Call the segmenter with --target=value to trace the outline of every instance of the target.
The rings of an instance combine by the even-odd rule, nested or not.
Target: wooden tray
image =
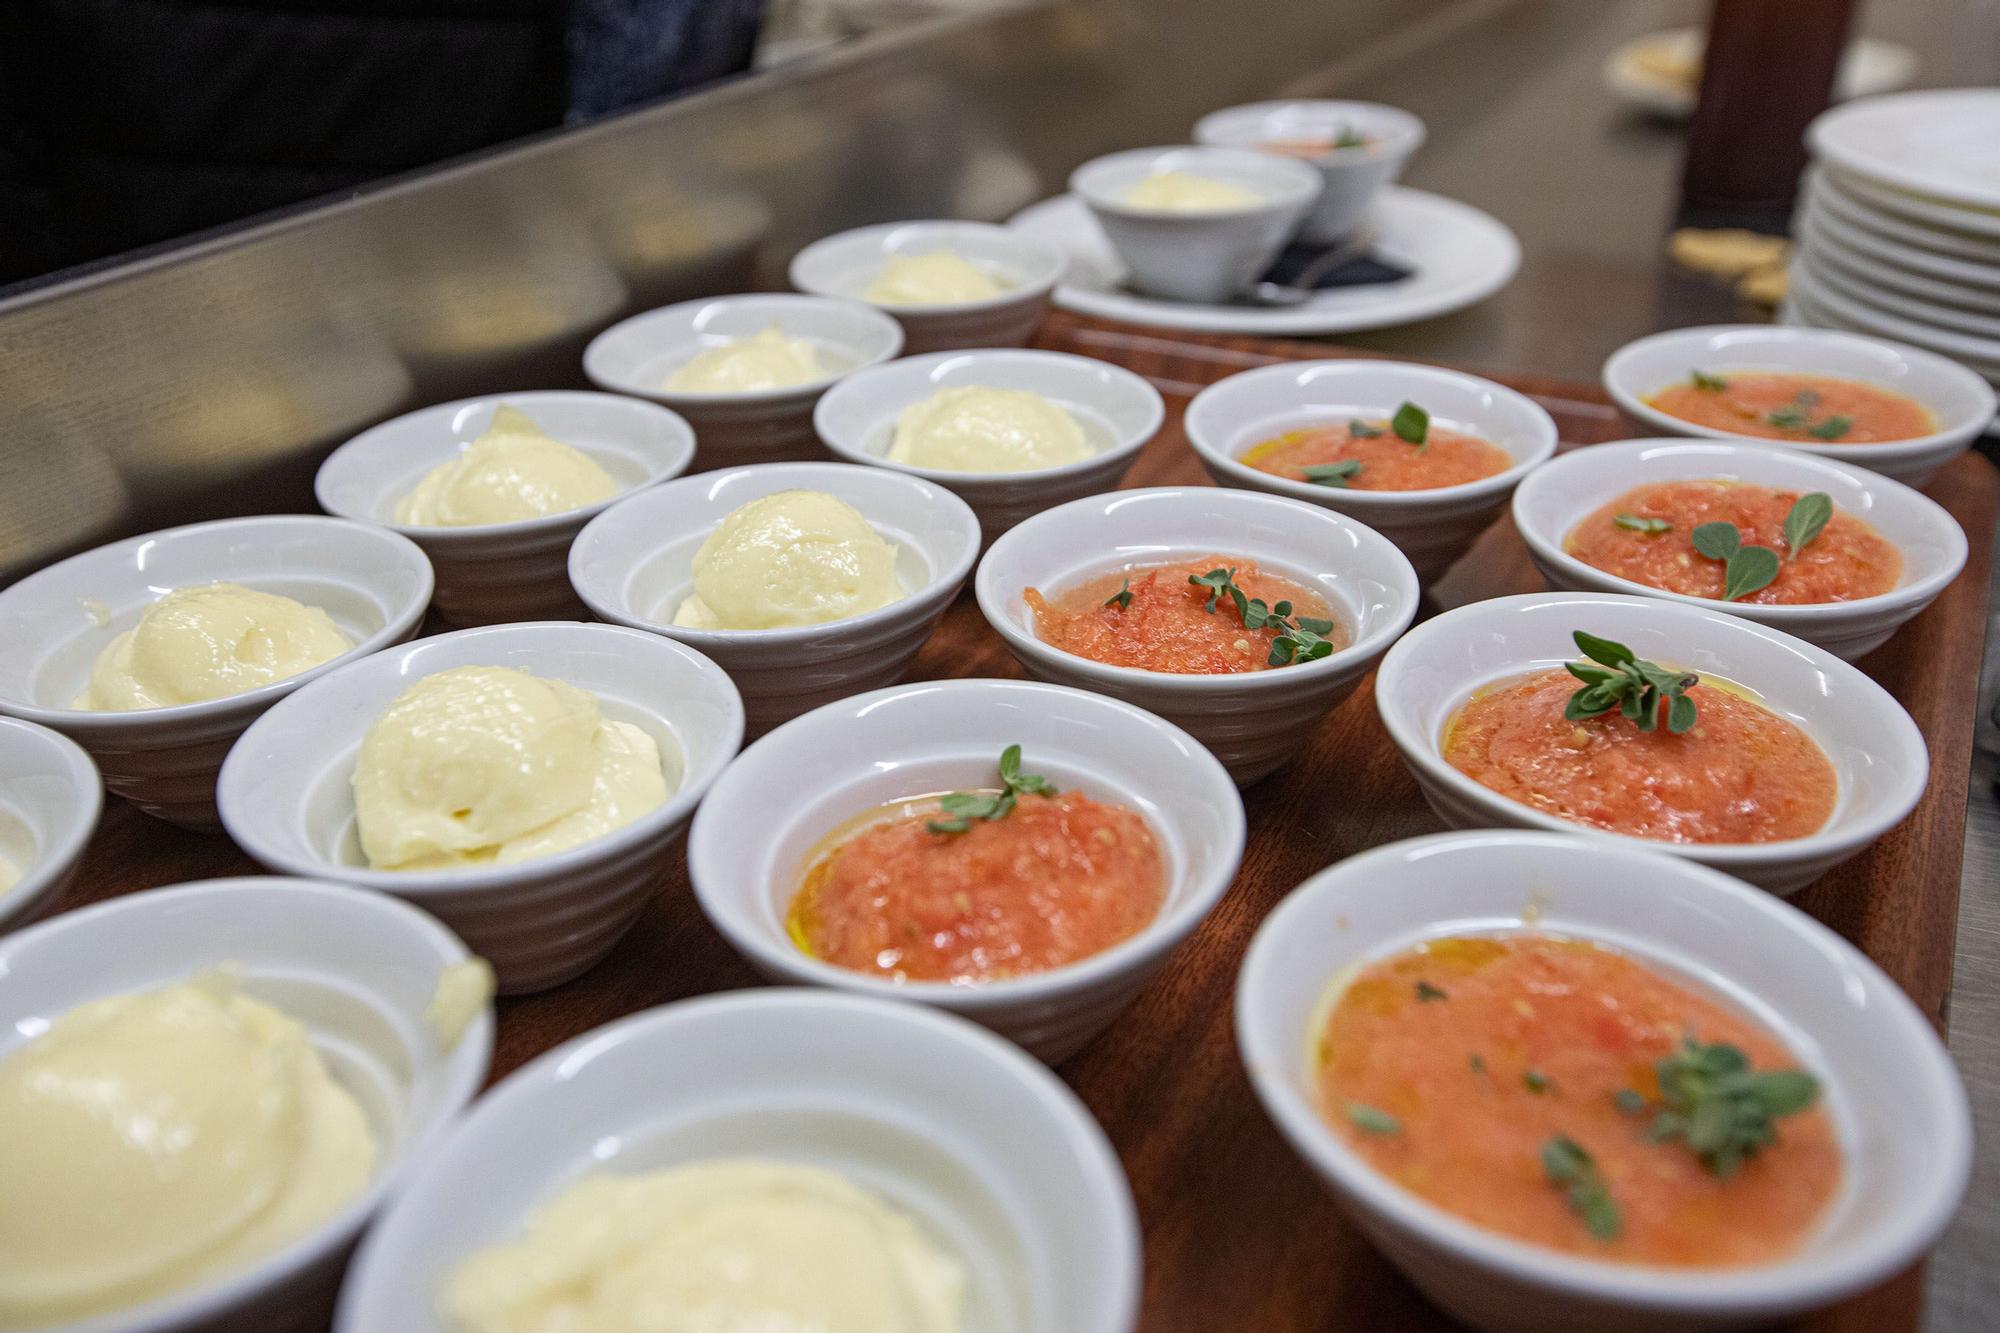
[[[1120,1021],[1060,1070],[1107,1129],[1129,1173],[1146,1235],[1146,1333],[1288,1333],[1451,1329],[1348,1225],[1314,1177],[1267,1122],[1239,1065],[1230,1021],[1235,972],[1252,931],[1284,894],[1316,870],[1370,846],[1439,829],[1382,730],[1367,682],[1320,726],[1306,753],[1248,791],[1249,846],[1237,884]],[[1989,543],[1975,539],[1968,569],[1937,603],[1861,664],[1908,708],[1931,745],[1932,784],[1906,824],[1793,900],[1864,948],[1940,1023],[1952,959],[1972,733],[1987,603]],[[494,1078],[581,1031],[661,1002],[757,982],[698,912],[679,861],[664,869],[661,894],[605,963],[566,987],[501,1003]],[[1324,346],[1151,332],[1058,315],[1043,329],[1039,345],[1108,359],[1150,378],[1169,398],[1168,425],[1132,468],[1128,485],[1207,484],[1179,425],[1189,395],[1226,374],[1275,360],[1351,355]],[[113,799],[78,877],[57,910],[161,884],[258,870],[227,841],[165,826]],[[1423,613],[1543,586],[1510,524],[1502,520],[1427,598]],[[916,678],[1020,675],[967,593],[917,660]],[[1530,377],[1496,376],[1534,396],[1556,417],[1566,447],[1638,434],[1592,385]],[[1920,1321],[1922,1287],[1916,1270],[1804,1326],[1819,1329],[1916,1330]],[[2000,478],[1982,458],[1959,459],[1929,488],[1971,534],[1993,531]]]

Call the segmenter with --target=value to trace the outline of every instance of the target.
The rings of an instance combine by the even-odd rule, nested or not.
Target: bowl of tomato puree
[[[1252,492],[1202,487],[1122,491],[1075,501],[1028,519],[993,543],[974,577],[980,610],[1024,667],[1036,677],[1121,698],[1183,727],[1215,755],[1239,784],[1273,773],[1307,740],[1321,717],[1344,698],[1415,615],[1419,586],[1409,562],[1389,541],[1353,519],[1326,509]]]
[[[1550,586],[1562,590],[1632,593],[1719,609],[1791,633],[1851,661],[1869,652],[1925,608],[1958,576],[1968,554],[1965,534],[1948,512],[1915,490],[1880,474],[1797,453],[1752,444],[1679,438],[1630,441],[1575,450],[1536,470],[1515,493],[1512,510],[1516,527]],[[1705,554],[1693,544],[1695,529],[1712,521],[1732,524],[1743,546],[1762,545],[1776,556],[1761,572],[1775,571],[1769,582],[1744,592],[1762,574],[1754,570],[1737,589],[1728,586],[1729,561]],[[1823,526],[1812,530],[1813,507],[1801,503],[1816,495],[1825,497]]]
[[[1929,774],[1925,740],[1900,704],[1865,674],[1822,648],[1720,610],[1618,594],[1551,593],[1491,599],[1444,612],[1402,637],[1384,658],[1374,685],[1379,714],[1433,810],[1453,827],[1518,827],[1572,831],[1600,842],[1639,843],[1727,871],[1780,895],[1790,895],[1890,831],[1913,810]],[[1641,726],[1649,688],[1656,725]],[[1635,675],[1647,683],[1628,692],[1620,684]],[[1578,632],[1599,641],[1587,652]]]
[[[1442,574],[1496,518],[1519,481],[1555,453],[1558,432],[1547,412],[1524,395],[1488,380],[1439,368],[1377,360],[1349,359],[1276,364],[1232,375],[1204,389],[1189,405],[1184,420],[1186,435],[1209,474],[1220,486],[1284,496],[1334,510],[1366,523],[1396,544],[1426,582]]]
[[[1929,1020],[1877,966],[1827,927],[1737,880],[1683,859],[1569,834],[1490,830],[1417,838],[1356,855],[1306,881],[1263,922],[1239,972],[1235,1009],[1238,1043],[1253,1086],[1279,1129],[1367,1236],[1432,1300],[1472,1326],[1497,1333],[1596,1328],[1646,1333],[1756,1326],[1825,1307],[1901,1272],[1935,1242],[1963,1198],[1972,1144],[1965,1091]]]
[[[759,971],[774,979],[905,998],[950,1010],[999,1031],[1052,1064],[1077,1051],[1115,1018],[1178,943],[1201,923],[1233,878],[1245,838],[1242,800],[1222,766],[1188,733],[1134,707],[1100,695],[1034,682],[965,679],[903,685],[830,704],[775,730],[744,753],[705,802],[687,849],[695,897],[712,923]]]
[[[1993,388],[1971,370],[1937,354],[1886,339],[1829,330],[1756,325],[1721,325],[1670,330],[1626,344],[1606,361],[1601,375],[1606,389],[1624,412],[1661,434],[1762,442],[1830,457],[1921,487],[1973,442],[2000,410]]]

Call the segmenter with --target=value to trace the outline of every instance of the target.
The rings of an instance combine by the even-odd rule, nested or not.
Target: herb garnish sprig
[[[969,830],[974,820],[998,821],[1013,811],[1021,794],[1035,794],[1052,798],[1060,791],[1043,776],[1021,772],[1022,747],[1014,743],[1001,753],[998,769],[1002,786],[1000,792],[974,792],[954,791],[940,798],[941,811],[949,818],[927,820],[926,827],[931,833],[947,835],[963,833]]]
[[[1728,386],[1728,381],[1723,377],[1707,373],[1697,368],[1692,370],[1690,374],[1691,382],[1696,389],[1706,392],[1724,392]]]
[[[1397,437],[1420,448],[1427,448],[1430,416],[1426,410],[1406,400],[1399,407],[1390,422],[1390,427]]]
[[[1776,1120],[1809,1108],[1817,1098],[1818,1080],[1800,1070],[1754,1070],[1743,1050],[1726,1043],[1704,1044],[1688,1035],[1677,1051],[1657,1062],[1655,1069],[1661,1093],[1661,1109],[1647,1132],[1653,1143],[1682,1138],[1712,1174],[1726,1180],[1745,1162],[1777,1139]]]
[[[1811,418],[1811,411],[1820,404],[1820,393],[1811,389],[1801,389],[1789,404],[1768,414],[1766,420],[1772,426],[1782,430],[1800,432],[1822,441],[1839,440],[1852,428],[1852,417],[1840,414],[1832,414],[1815,423]]]
[[[1121,610],[1129,610],[1133,599],[1129,576],[1123,580],[1119,591],[1106,598],[1102,605],[1106,607],[1116,607]]]
[[[1743,544],[1737,526],[1725,520],[1699,524],[1689,536],[1696,551],[1705,557],[1724,562],[1723,600],[1731,602],[1767,586],[1776,579],[1785,560],[1793,559],[1822,532],[1834,512],[1831,497],[1822,491],[1801,495],[1788,512],[1783,525],[1787,554],[1783,557],[1770,547]]]
[[[1339,488],[1348,488],[1350,481],[1362,471],[1363,465],[1359,459],[1346,459],[1326,464],[1305,465],[1302,469],[1304,479],[1309,483]]]
[[[1567,1135],[1558,1135],[1546,1141],[1541,1151],[1541,1160],[1548,1179],[1563,1191],[1569,1207],[1580,1218],[1591,1235],[1602,1242],[1617,1239],[1622,1229],[1622,1214],[1592,1156]]]
[[[1672,530],[1674,525],[1671,521],[1663,519],[1623,512],[1614,515],[1612,521],[1616,527],[1649,535],[1658,535]]]
[[[1700,680],[1696,674],[1673,670],[1635,656],[1625,645],[1575,630],[1573,638],[1590,663],[1566,663],[1566,670],[1584,684],[1566,702],[1564,717],[1572,722],[1597,717],[1616,710],[1648,733],[1657,729],[1661,702],[1667,704],[1667,729],[1674,734],[1685,733],[1697,720],[1697,704],[1684,693]]]
[[[1276,666],[1321,659],[1332,654],[1335,646],[1325,637],[1333,632],[1333,621],[1293,615],[1293,606],[1287,599],[1268,606],[1260,599],[1249,598],[1234,582],[1235,568],[1218,568],[1199,576],[1189,575],[1189,584],[1211,590],[1204,609],[1212,615],[1222,598],[1226,596],[1235,606],[1246,630],[1270,629],[1276,632],[1267,660],[1267,665]]]

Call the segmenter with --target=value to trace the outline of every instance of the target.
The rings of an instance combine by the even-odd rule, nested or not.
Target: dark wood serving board
[[[1324,721],[1301,757],[1247,791],[1249,845],[1237,883],[1118,1023],[1059,1070],[1105,1126],[1130,1175],[1145,1233],[1145,1333],[1321,1333],[1452,1328],[1344,1220],[1318,1182],[1265,1119],[1238,1061],[1231,1023],[1232,986],[1251,933],[1283,895],[1313,872],[1358,850],[1439,829],[1378,721],[1369,680]],[[1932,778],[1909,821],[1793,900],[1866,950],[1941,1025],[1950,980],[1973,725],[2000,475],[1981,457],[1959,458],[1927,488],[1974,537],[1968,568],[1932,607],[1860,664],[1909,709],[1930,744]],[[584,977],[547,993],[502,1002],[494,1078],[584,1030],[651,1005],[757,981],[697,910],[680,860],[663,869],[660,895],[607,960]],[[1128,476],[1126,485],[1208,484],[1179,427],[1187,397],[1211,381],[1269,361],[1352,355],[1327,346],[1151,331],[1057,315],[1043,329],[1038,345],[1113,361],[1146,376],[1168,397],[1168,423]],[[76,881],[53,910],[182,880],[257,872],[228,840],[166,827],[113,798]],[[1544,586],[1504,518],[1427,596],[1423,613]],[[917,659],[916,677],[1020,675],[967,593]],[[1639,434],[1593,385],[1537,377],[1497,375],[1548,408],[1567,448]],[[1922,1291],[1917,1270],[1800,1327],[1913,1333],[1920,1326]]]

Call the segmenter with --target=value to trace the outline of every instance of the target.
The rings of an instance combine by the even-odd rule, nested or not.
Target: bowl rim
[[[213,1275],[210,1279],[152,1300],[61,1325],[65,1333],[139,1333],[201,1326],[224,1315],[233,1307],[276,1290],[366,1231],[371,1218],[394,1202],[420,1164],[455,1128],[466,1107],[473,1102],[489,1071],[496,1024],[490,1000],[449,1049],[437,1052],[437,1064],[448,1072],[435,1118],[401,1143],[394,1161],[377,1165],[364,1187],[317,1224],[251,1263]],[[245,893],[317,896],[397,922],[396,929],[419,935],[439,952],[441,968],[474,958],[457,935],[428,913],[410,904],[322,878],[259,874],[194,880],[147,889],[92,903],[50,918],[0,940],[0,955],[60,934],[95,928],[94,923],[108,915],[159,910],[193,898]]]
[[[1075,168],[1068,177],[1067,189],[1096,211],[1127,219],[1158,221],[1183,226],[1243,219],[1308,207],[1324,189],[1324,178],[1317,168],[1308,162],[1246,148],[1193,143],[1124,149],[1094,157]],[[1280,187],[1276,193],[1236,207],[1183,212],[1134,206],[1119,197],[1089,186],[1085,179],[1109,164],[1154,159],[1169,153],[1190,153],[1233,158],[1251,171],[1264,172]]]
[[[1205,113],[1195,121],[1191,134],[1196,145],[1218,147],[1253,147],[1255,141],[1237,141],[1220,138],[1225,122],[1273,115],[1288,109],[1306,109],[1337,114],[1378,116],[1395,127],[1378,138],[1378,144],[1333,148],[1323,154],[1299,160],[1330,166],[1344,166],[1351,162],[1389,158],[1408,158],[1421,148],[1427,139],[1427,126],[1421,117],[1403,107],[1364,99],[1336,98],[1274,98],[1220,107]],[[1366,152],[1368,157],[1350,156]]]
[[[952,317],[999,310],[1048,297],[1066,275],[1067,257],[1053,245],[1013,228],[979,221],[948,219],[912,219],[859,226],[824,236],[803,246],[787,264],[787,280],[802,294],[857,300],[902,319],[936,315]],[[845,297],[805,278],[805,270],[837,250],[889,238],[901,230],[926,227],[945,233],[974,233],[1008,247],[1030,259],[1038,276],[994,296],[964,301],[918,303],[877,301]],[[848,373],[855,374],[886,362],[877,362]],[[878,248],[879,255],[892,253]]]
[[[619,499],[684,474],[696,455],[696,435],[687,420],[664,404],[632,395],[595,390],[538,390],[474,395],[403,412],[347,439],[323,460],[314,476],[314,499],[328,514],[398,533],[419,543],[446,547],[504,538],[558,533],[564,528],[578,526]],[[325,478],[350,464],[353,449],[410,419],[434,413],[446,414],[478,405],[587,398],[642,416],[653,416],[667,427],[671,440],[665,464],[634,485],[604,499],[553,514],[497,523],[462,525],[421,525],[378,519],[330,501]]]
[[[1109,1300],[1119,1318],[1106,1329],[1136,1327],[1139,1308],[1142,1249],[1139,1221],[1128,1178],[1106,1132],[1073,1091],[1054,1073],[1012,1043],[970,1021],[931,1007],[872,996],[796,986],[773,986],[712,992],[641,1009],[579,1034],[528,1061],[502,1079],[456,1122],[454,1138],[470,1136],[483,1123],[552,1096],[577,1060],[625,1058],[620,1053],[659,1030],[704,1025],[714,1014],[767,1013],[778,1022],[800,1013],[839,1014],[884,1030],[918,1028],[958,1045],[1027,1092],[1059,1126],[1084,1170],[1077,1178],[1080,1188],[1116,1218],[1114,1228],[1102,1235],[1109,1252],[1105,1267],[1115,1291]],[[389,1258],[385,1237],[397,1211],[426,1190],[444,1194],[451,1162],[434,1153],[364,1236],[352,1262],[333,1324],[337,1333],[362,1333],[349,1311],[379,1267],[407,1261]]]
[[[1928,1020],[1894,981],[1855,946],[1809,915],[1718,870],[1634,844],[1611,847],[1560,832],[1481,828],[1432,834],[1376,846],[1314,873],[1265,916],[1248,948],[1235,987],[1235,1028],[1241,1058],[1257,1096],[1297,1152],[1366,1208],[1460,1260],[1546,1290],[1633,1307],[1682,1312],[1751,1313],[1762,1310],[1814,1308],[1877,1282],[1906,1266],[1946,1224],[1958,1205],[1971,1164],[1971,1127],[1961,1082]],[[1267,990],[1275,940],[1313,900],[1352,892],[1373,873],[1418,857],[1499,843],[1536,847],[1566,858],[1581,848],[1593,858],[1611,856],[1658,875],[1674,875],[1693,893],[1726,899],[1799,947],[1834,956],[1862,973],[1925,1051],[1921,1059],[1942,1083],[1959,1086],[1953,1136],[1936,1179],[1961,1183],[1938,1194],[1906,1233],[1862,1252],[1859,1261],[1813,1274],[1783,1274],[1770,1266],[1679,1270],[1593,1259],[1550,1250],[1474,1224],[1405,1190],[1377,1172],[1330,1132],[1284,1072],[1296,1068],[1297,1052],[1273,1064],[1277,1036],[1258,1023],[1260,1005],[1247,998]],[[1329,968],[1325,983],[1330,989],[1339,972]]]
[[[418,596],[386,619],[382,627],[344,652],[297,673],[245,691],[208,700],[149,709],[105,710],[53,707],[0,695],[0,713],[78,736],[96,736],[139,729],[158,730],[245,713],[260,712],[326,674],[369,657],[407,637],[422,623],[435,590],[435,574],[429,558],[411,538],[382,526],[340,516],[317,514],[266,514],[211,520],[153,531],[86,550],[28,576],[0,592],[0,605],[47,575],[84,561],[115,558],[114,554],[150,543],[230,528],[275,525],[332,525],[368,540],[383,542],[418,576]]]
[[[1391,647],[1378,668],[1375,692],[1378,714],[1404,761],[1461,799],[1488,809],[1503,810],[1529,827],[1620,846],[1647,849],[1725,869],[1740,867],[1747,871],[1849,856],[1878,840],[1909,817],[1929,784],[1929,743],[1901,704],[1867,674],[1820,646],[1769,626],[1704,605],[1684,605],[1631,594],[1590,592],[1544,592],[1489,599],[1447,610],[1410,630]],[[1645,609],[1648,614],[1700,625],[1705,633],[1783,641],[1779,645],[1807,659],[1819,673],[1839,678],[1868,700],[1887,729],[1898,730],[1919,758],[1915,780],[1884,796],[1881,810],[1865,820],[1850,814],[1805,837],[1757,843],[1668,843],[1572,823],[1515,801],[1477,782],[1443,760],[1436,738],[1424,735],[1410,715],[1400,691],[1404,666],[1433,640],[1452,632],[1470,611],[1487,616],[1530,611],[1549,604],[1586,606],[1607,604]]]
[[[624,626],[563,621],[527,621],[474,627],[421,638],[372,655],[341,674],[400,675],[409,656],[443,642],[556,633],[624,647],[624,655],[664,653],[678,659],[708,685],[725,715],[723,742],[701,767],[686,763],[680,786],[659,805],[608,833],[553,854],[516,863],[454,870],[403,871],[337,863],[278,844],[261,821],[244,818],[241,789],[259,784],[257,775],[247,772],[251,736],[280,724],[287,715],[315,704],[318,693],[279,716],[277,705],[253,722],[225,757],[216,785],[218,810],[226,832],[248,856],[280,874],[359,887],[395,897],[441,900],[552,879],[621,857],[684,822],[740,748],[745,721],[740,693],[720,665],[684,643]],[[671,717],[669,707],[650,710]]]
[[[975,596],[983,616],[1016,655],[1049,664],[1066,673],[1087,678],[1107,689],[1167,689],[1191,695],[1213,695],[1280,689],[1303,678],[1353,673],[1397,642],[1413,621],[1421,598],[1419,580],[1407,557],[1388,538],[1354,517],[1320,506],[1304,505],[1316,521],[1327,521],[1354,532],[1364,546],[1378,542],[1377,555],[1390,562],[1396,604],[1383,624],[1327,657],[1272,670],[1221,674],[1178,674],[1102,663],[1056,648],[1015,623],[1005,610],[1004,593],[996,587],[996,556],[1030,541],[1041,530],[1081,517],[1089,508],[1140,497],[1193,498],[1252,510],[1299,506],[1299,502],[1260,492],[1219,487],[1168,486],[1121,490],[1083,497],[1038,512],[1001,534],[987,550],[974,577]]]
[[[1378,510],[1386,518],[1398,511],[1417,511],[1440,504],[1500,499],[1530,473],[1554,456],[1560,441],[1559,430],[1549,412],[1528,395],[1496,381],[1439,366],[1372,356],[1277,362],[1240,371],[1206,385],[1189,403],[1183,418],[1183,432],[1200,459],[1229,475],[1232,489],[1259,490],[1300,500],[1324,508]],[[1492,393],[1528,410],[1535,425],[1534,437],[1523,456],[1502,472],[1455,485],[1404,491],[1375,491],[1322,487],[1269,473],[1241,462],[1196,421],[1196,412],[1205,398],[1213,411],[1217,391],[1247,377],[1276,380],[1308,370],[1337,379],[1361,379],[1386,367],[1419,374],[1440,383]],[[1414,521],[1423,517],[1419,512],[1404,515]]]
[[[581,576],[589,540],[603,541],[602,530],[593,538],[590,529],[611,526],[609,511],[588,523],[570,548],[567,559],[568,576],[575,592],[595,615],[635,631],[675,639],[698,648],[759,646],[774,649],[827,640],[830,631],[843,636],[930,614],[933,598],[954,596],[972,570],[980,550],[982,534],[977,515],[961,497],[926,477],[904,474],[897,483],[915,486],[918,497],[953,519],[960,534],[967,539],[965,550],[937,570],[927,584],[884,606],[860,614],[810,625],[747,629],[698,628],[650,620],[610,600],[597,585]],[[818,475],[829,469],[867,473],[874,476],[896,476],[895,470],[847,462],[794,461],[746,464],[698,474],[648,489],[647,503],[664,503],[658,496],[672,485],[711,488],[736,474],[782,469]],[[722,510],[708,526],[709,531],[733,510]]]
[[[1731,614],[1799,632],[1853,618],[1918,613],[1958,577],[1970,552],[1964,531],[1948,511],[1920,491],[1887,475],[1810,454],[1761,447],[1740,439],[1718,440],[1685,435],[1615,441],[1582,447],[1555,458],[1521,483],[1512,500],[1512,519],[1522,539],[1536,557],[1560,568],[1570,578],[1599,585],[1600,591],[1632,594],[1713,609],[1728,609]],[[1915,507],[1955,553],[1927,577],[1870,597],[1834,602],[1768,605],[1728,603],[1655,587],[1592,566],[1562,549],[1562,534],[1552,538],[1529,516],[1528,505],[1542,490],[1555,488],[1566,478],[1567,460],[1603,449],[1639,462],[1649,451],[1662,450],[1711,453],[1719,459],[1749,454],[1786,460],[1778,466],[1796,466],[1805,471],[1836,474],[1863,487],[1905,493],[1898,499]],[[1633,485],[1647,484],[1635,469]],[[1662,477],[1658,480],[1700,480],[1692,477]],[[1580,512],[1571,518],[1572,528],[1586,513]]]
[[[44,895],[76,866],[93,837],[102,814],[104,791],[101,773],[85,749],[62,732],[27,719],[0,714],[0,752],[14,744],[8,736],[21,736],[23,746],[41,746],[54,756],[77,787],[77,801],[64,806],[56,836],[46,845],[37,843],[34,860],[21,869],[19,880],[0,894],[0,933],[9,929],[9,922],[39,909]]]
[[[1972,370],[1940,354],[1883,336],[1800,326],[1749,324],[1712,324],[1665,330],[1644,336],[1620,346],[1603,363],[1599,380],[1618,407],[1631,417],[1663,434],[1791,449],[1844,462],[1860,457],[1887,462],[1902,462],[1966,446],[2000,411],[1994,388]],[[1761,336],[1773,343],[1798,346],[1818,343],[1886,350],[1938,377],[1954,381],[1981,405],[1972,416],[1947,422],[1939,414],[1939,429],[1922,437],[1859,446],[1809,441],[1778,440],[1735,433],[1677,418],[1651,406],[1631,387],[1634,361],[1650,351],[1679,342],[1692,343],[1724,334]],[[1803,369],[1787,373],[1817,373]]]
[[[829,703],[778,726],[744,750],[775,753],[798,741],[807,724],[824,725],[822,714],[856,715],[900,698],[924,693],[988,698],[1003,693],[1025,698],[1061,698],[1121,718],[1120,727],[1148,730],[1182,744],[1194,758],[1175,777],[1180,787],[1201,784],[1226,821],[1228,850],[1211,875],[1191,881],[1191,890],[1178,906],[1167,904],[1136,933],[1104,950],[1071,963],[1041,971],[967,985],[944,982],[892,982],[811,957],[787,941],[766,935],[733,909],[717,910],[714,904],[733,904],[735,896],[704,872],[711,860],[709,843],[720,840],[713,808],[704,801],[687,838],[689,878],[702,913],[733,947],[755,965],[785,974],[791,983],[909,1002],[975,1016],[1039,1001],[1060,1000],[1145,967],[1174,949],[1213,912],[1236,879],[1246,842],[1247,819],[1239,788],[1215,755],[1173,722],[1112,696],[1048,682],[984,677],[962,677],[931,681],[906,682]],[[740,773],[729,782],[749,781]]]
[[[976,348],[946,350],[906,357],[858,371],[829,390],[814,407],[814,428],[822,443],[843,460],[913,475],[947,488],[957,485],[1051,482],[1083,475],[1132,458],[1160,432],[1165,422],[1165,400],[1151,382],[1122,366],[1078,354],[1033,348]],[[1082,365],[1094,373],[1107,373],[1110,380],[1148,405],[1147,425],[1140,433],[1122,432],[1108,449],[1068,463],[1001,473],[934,468],[895,461],[869,452],[847,432],[829,428],[832,410],[863,390],[859,387],[892,373],[916,373],[953,360],[976,361],[1017,361],[1048,365]],[[913,398],[905,407],[923,400]]]
[[[856,299],[805,292],[740,292],[690,299],[631,314],[599,332],[587,344],[582,358],[585,376],[602,391],[694,411],[738,405],[752,407],[788,406],[816,396],[843,378],[865,368],[895,359],[902,351],[906,336],[901,324],[884,309]],[[761,309],[831,308],[870,327],[885,337],[887,345],[880,352],[862,357],[856,363],[803,383],[743,392],[686,391],[644,385],[607,373],[602,364],[605,346],[634,336],[633,327],[686,311],[692,313],[726,304]]]

